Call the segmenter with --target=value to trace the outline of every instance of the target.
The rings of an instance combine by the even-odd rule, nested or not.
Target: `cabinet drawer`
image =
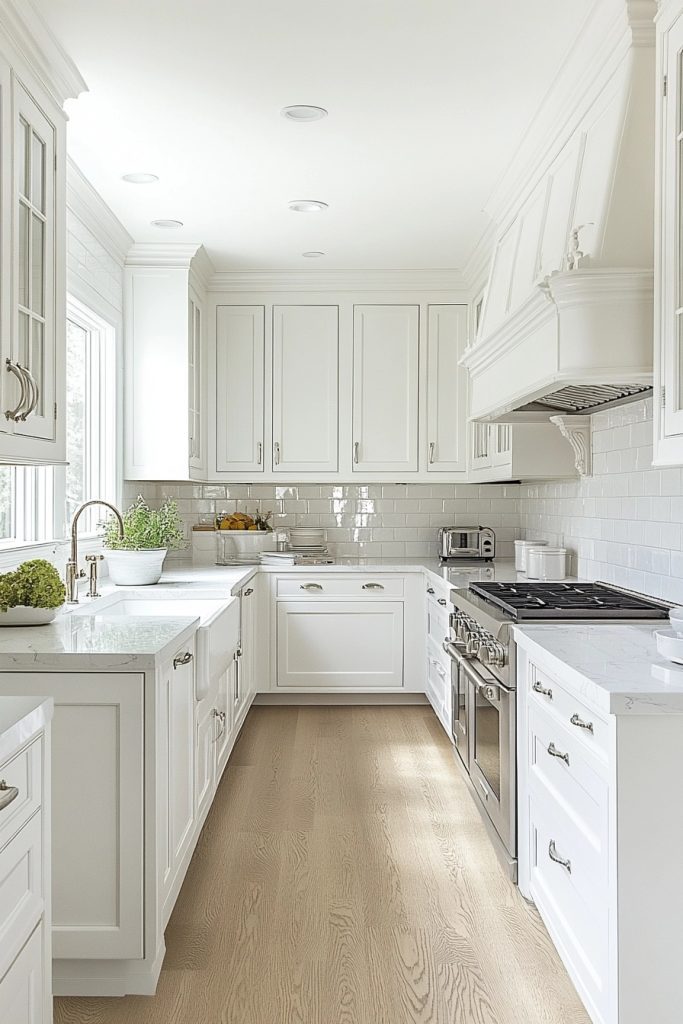
[[[606,761],[609,749],[609,726],[607,722],[565,688],[552,676],[530,661],[528,666],[527,683],[529,694],[529,708],[533,707],[536,702],[557,716],[586,749]]]
[[[323,598],[342,598],[346,597],[371,599],[402,598],[404,593],[404,578],[399,575],[389,577],[363,576],[352,574],[342,577],[332,577],[326,574],[308,576],[304,574],[277,579],[277,597],[293,598],[298,597],[308,600]]]
[[[427,630],[428,638],[440,649],[443,642],[449,635],[449,614],[447,609],[439,605],[432,599],[428,597],[427,604]]]
[[[52,1018],[49,996],[50,987],[46,975],[49,966],[44,961],[44,926],[41,922],[35,929],[7,971],[0,978],[0,1020],[5,1024],[47,1024]]]
[[[545,802],[529,796],[529,820],[531,848],[531,895],[549,931],[572,978],[585,1001],[603,1014],[607,999],[608,939],[609,934],[606,875],[595,866],[600,863],[590,845],[562,814]],[[558,862],[557,858],[569,863],[567,867]]]
[[[451,697],[450,672],[445,668],[440,659],[435,653],[432,645],[428,645],[427,662],[426,694],[437,716],[450,738]]]
[[[39,737],[0,767],[0,780],[4,780],[7,786],[18,790],[18,795],[0,811],[0,850],[11,837],[19,830],[41,805],[42,795],[42,741]],[[8,794],[0,792],[0,798]]]
[[[0,974],[5,970],[19,951],[42,914],[44,898],[42,852],[42,816],[38,812],[0,852]]]
[[[608,821],[608,785],[600,770],[601,762],[584,750],[584,744],[553,714],[540,707],[531,704],[528,715],[528,731],[529,785],[532,791],[544,794],[548,800],[558,803],[564,813],[593,845],[600,857],[606,856]]]

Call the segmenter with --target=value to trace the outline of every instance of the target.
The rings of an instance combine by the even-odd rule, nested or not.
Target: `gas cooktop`
[[[501,608],[513,619],[598,619],[602,618],[619,619],[668,619],[669,605],[601,583],[521,582],[510,583],[498,582],[470,583],[469,589],[485,600]]]

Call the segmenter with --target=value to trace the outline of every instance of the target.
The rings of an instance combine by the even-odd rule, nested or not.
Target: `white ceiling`
[[[481,210],[595,0],[238,0],[35,0],[47,23],[80,69],[91,91],[70,103],[69,152],[137,241],[168,240],[203,241],[217,269],[417,269],[462,267],[486,224]],[[329,109],[329,118],[309,125],[290,124],[279,115],[283,105],[308,102]],[[289,212],[287,201],[299,198],[323,199],[330,209],[321,215]],[[148,170],[160,176],[158,184],[141,186],[122,183],[121,174]],[[152,218],[179,218],[185,227],[173,232],[149,227]],[[302,251],[324,249],[326,259],[306,260]]]

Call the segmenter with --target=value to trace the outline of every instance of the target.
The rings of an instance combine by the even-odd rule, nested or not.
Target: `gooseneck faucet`
[[[66,565],[66,581],[67,601],[70,605],[79,603],[77,586],[78,580],[85,577],[85,571],[78,569],[78,521],[83,511],[88,508],[95,505],[103,506],[113,512],[118,522],[120,538],[124,537],[124,525],[122,516],[116,507],[107,501],[95,499],[83,503],[76,511],[73,517],[71,527],[71,536],[70,557]]]

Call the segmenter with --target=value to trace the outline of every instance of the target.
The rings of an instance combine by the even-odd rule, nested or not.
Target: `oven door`
[[[469,739],[469,715],[470,685],[462,667],[464,660],[457,650],[456,645],[451,641],[446,640],[443,645],[444,651],[448,654],[451,661],[451,733],[455,747],[463,763],[469,772],[470,766]]]
[[[509,853],[516,857],[516,750],[515,691],[507,688],[492,676],[483,673],[470,662],[464,662],[462,669],[470,683],[469,708],[469,724],[470,774],[476,794]]]

